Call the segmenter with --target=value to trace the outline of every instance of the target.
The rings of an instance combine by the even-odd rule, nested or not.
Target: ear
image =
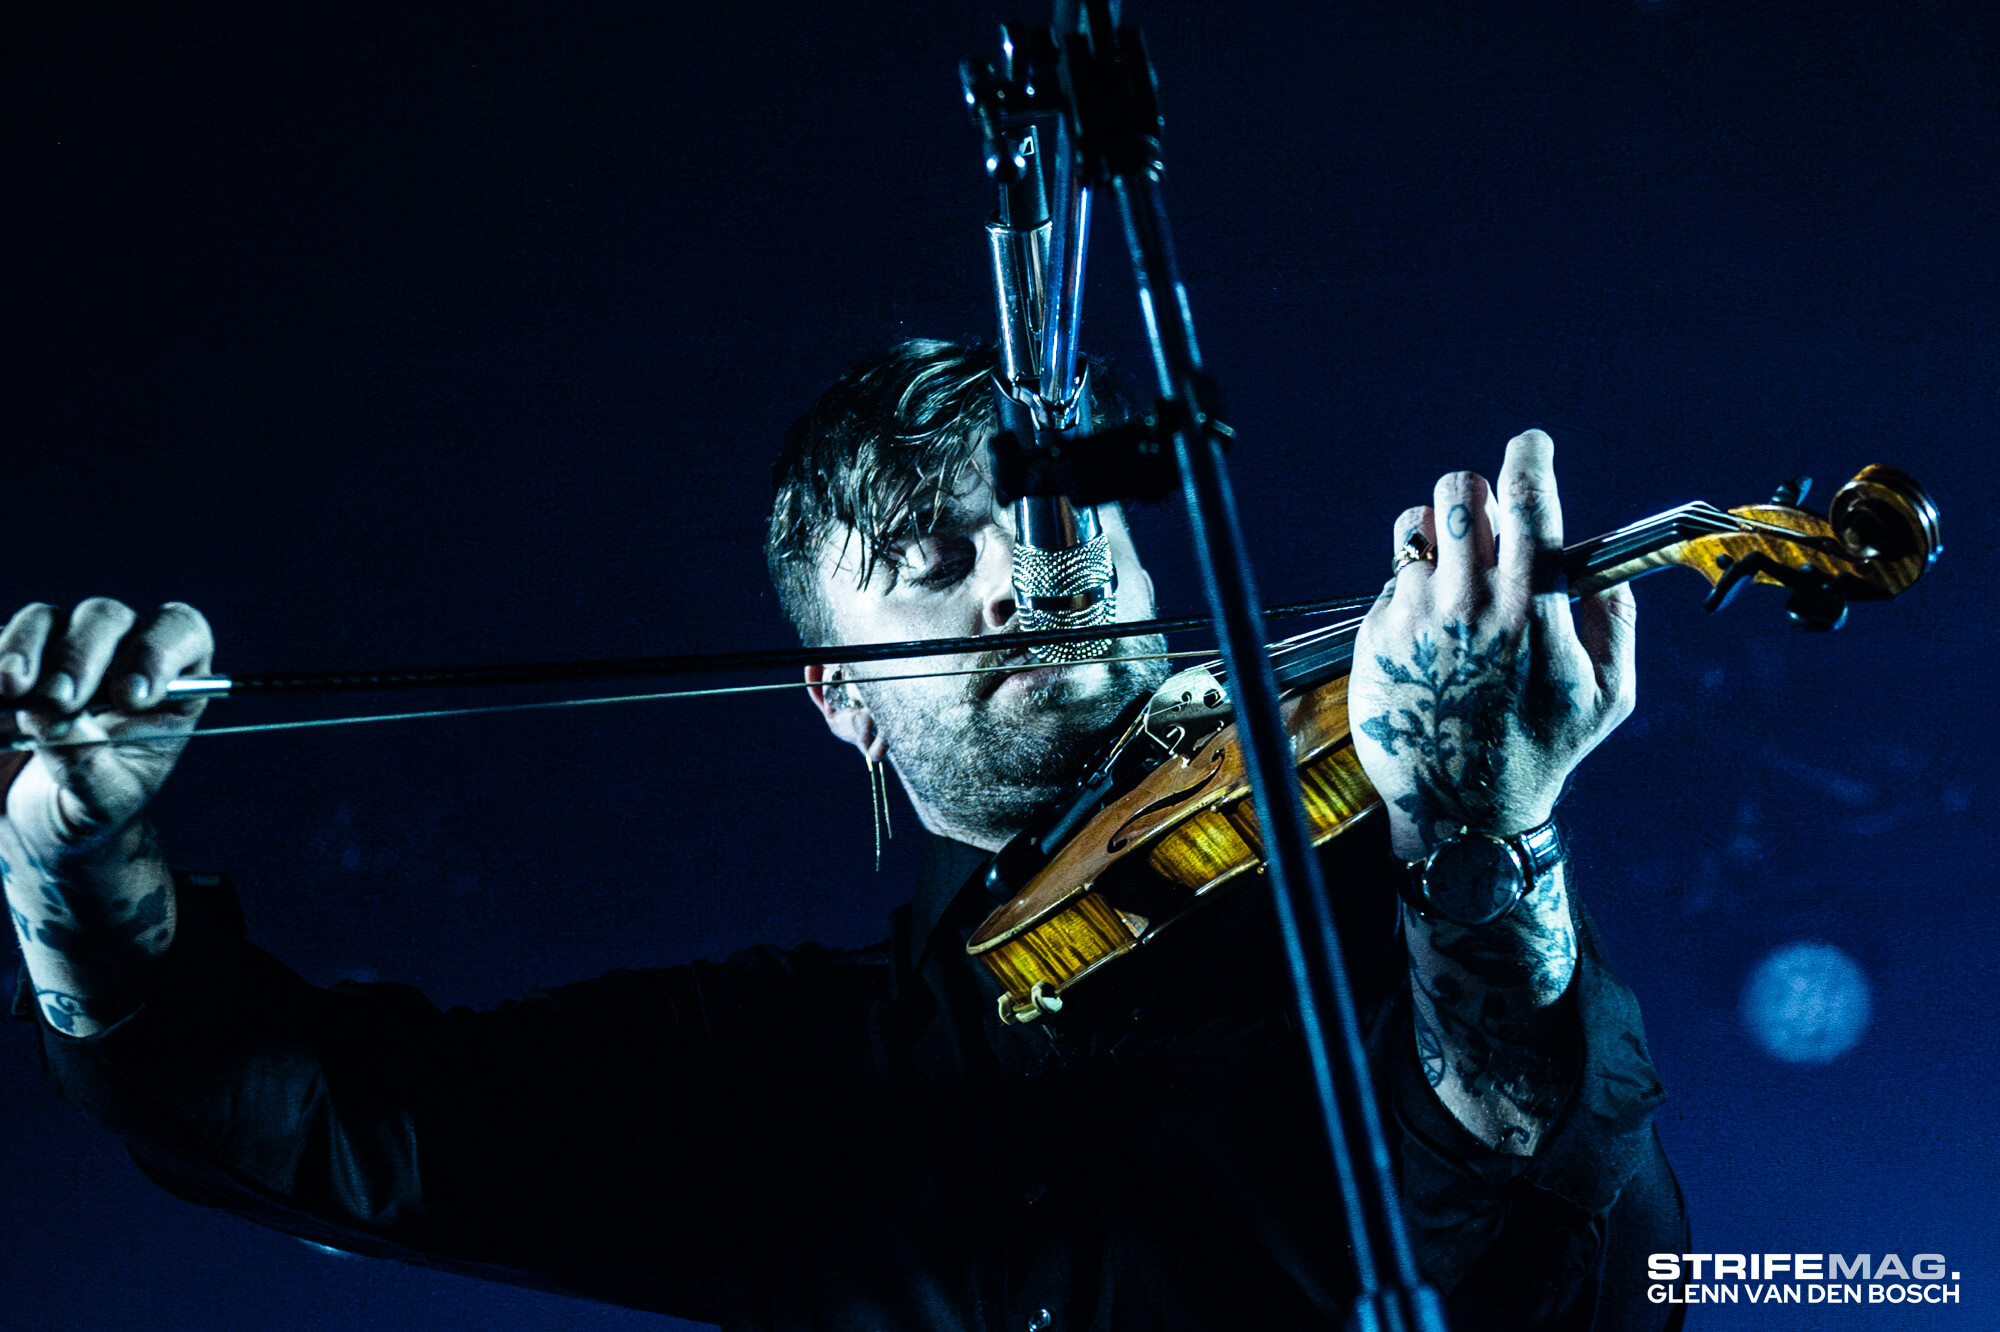
[[[1140,565],[1137,572],[1138,576],[1137,580],[1143,589],[1145,614],[1148,618],[1156,614],[1157,606],[1154,583],[1149,571]]]
[[[1155,591],[1152,577],[1140,561],[1123,507],[1115,502],[1098,506],[1097,513],[1109,537],[1118,582],[1117,599],[1120,618],[1131,620],[1148,618],[1156,613]]]
[[[850,686],[844,683],[841,668],[813,665],[805,668],[804,677],[807,682],[807,695],[835,737],[855,747],[871,763],[880,763],[886,757],[887,741],[880,734],[870,711],[854,694]]]

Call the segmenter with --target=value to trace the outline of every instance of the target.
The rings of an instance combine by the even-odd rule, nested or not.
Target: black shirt
[[[1354,1296],[1339,1211],[1263,883],[1244,884],[1077,987],[1056,1019],[1016,1028],[997,1021],[993,985],[964,954],[963,940],[988,910],[975,849],[932,838],[913,904],[892,913],[890,939],[866,950],[752,948],[719,962],[611,974],[483,1011],[439,1011],[408,986],[311,986],[250,943],[226,880],[181,875],[181,923],[146,1006],[104,1035],[76,1040],[44,1028],[45,1064],[64,1095],[127,1141],[140,1166],[174,1193],[334,1246],[751,1330],[1338,1329]],[[1581,1047],[1580,1071],[1558,1124],[1528,1161],[1487,1152],[1441,1107],[1417,1071],[1389,856],[1380,827],[1361,827],[1327,854],[1345,952],[1420,1263],[1442,1293],[1452,1328],[1661,1328],[1670,1311],[1644,1300],[1645,1254],[1685,1248],[1681,1201],[1649,1121],[1661,1097],[1632,995],[1609,972],[1579,908],[1580,963],[1565,1004]]]

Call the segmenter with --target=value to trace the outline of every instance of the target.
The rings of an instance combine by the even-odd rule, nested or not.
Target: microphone
[[[1015,534],[1012,569],[1017,613],[1023,631],[1096,627],[1115,623],[1117,578],[1108,538],[1093,507],[1076,507],[1066,497],[1028,497],[1017,500],[1013,507]],[[1106,639],[1044,645],[1033,650],[1037,659],[1048,664],[1064,664],[1102,655]]]
[[[988,456],[994,483],[1003,500],[1011,496],[1014,540],[1011,569],[1017,618],[1023,631],[1089,628],[1116,623],[1117,576],[1109,541],[1095,507],[1075,504],[1066,494],[1038,494],[1026,471],[1022,440],[1061,439],[1061,432],[1036,419],[1038,407],[1046,413],[1048,404],[1033,395],[1024,403],[997,374],[993,386],[999,429]],[[1032,650],[1036,659],[1045,664],[1065,664],[1103,655],[1107,640],[1097,639],[1043,645]],[[1089,389],[1081,388],[1069,408],[1082,421],[1091,420]]]
[[[999,209],[987,225],[1000,337],[994,384],[998,439],[1011,439],[1010,456],[1018,461],[1025,449],[1058,446],[1066,429],[1090,420],[1088,389],[1080,380],[1074,383],[1076,303],[1081,293],[1082,237],[1088,202],[1076,164],[1060,129],[1054,183],[1045,173],[1042,136],[1035,125],[1008,120],[997,100],[979,96],[994,79],[1024,80],[1023,95],[1032,98],[1036,62],[1053,66],[1056,53],[1045,34],[1018,47],[1011,32],[1003,26],[1004,71],[986,70],[983,81],[969,63],[962,70],[968,96],[987,141],[987,170],[999,186]],[[1107,536],[1093,507],[1076,505],[1067,496],[1023,494],[1012,502],[1015,540],[1012,567],[1017,616],[1023,631],[1089,628],[1116,623],[1116,573]],[[1088,640],[1037,647],[1033,655],[1044,664],[1063,664],[1102,655],[1107,640]],[[1065,217],[1064,237],[1056,238],[1048,190],[1053,182]],[[990,456],[996,490],[1010,490],[998,453]],[[1074,294],[1061,289],[1066,280],[1077,283]]]

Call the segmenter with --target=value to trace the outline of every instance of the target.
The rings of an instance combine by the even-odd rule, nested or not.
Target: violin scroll
[[[1937,508],[1921,485],[1900,470],[1882,465],[1870,465],[1836,491],[1829,507],[1829,523],[1840,544],[1857,559],[1912,565],[1901,588],[1909,586],[1936,557],[1942,547]]]
[[[1783,587],[1791,593],[1786,606],[1794,622],[1806,630],[1827,631],[1843,624],[1849,603],[1892,599],[1914,584],[1942,550],[1937,508],[1922,485],[1896,468],[1871,464],[1837,490],[1825,516],[1800,506],[1810,482],[1802,476],[1782,485],[1771,502],[1724,511],[1706,503],[1691,504],[1572,549],[1566,556],[1572,592],[1583,596],[1664,567],[1679,565],[1700,571],[1714,587],[1704,606],[1712,612],[1729,603],[1744,584],[1755,583]]]

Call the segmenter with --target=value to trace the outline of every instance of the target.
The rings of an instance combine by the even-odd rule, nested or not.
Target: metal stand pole
[[[1359,1294],[1348,1325],[1366,1332],[1445,1332],[1441,1303],[1419,1275],[1404,1223],[1329,900],[1302,806],[1261,610],[1223,455],[1232,434],[1224,420],[1216,387],[1203,370],[1186,291],[1179,277],[1159,187],[1158,124],[1152,71],[1137,29],[1117,27],[1110,0],[1058,0],[1054,38],[1059,45],[1060,99],[1021,83],[980,85],[968,74],[968,93],[992,140],[1009,96],[1022,112],[1059,110],[1088,180],[1113,192],[1123,223],[1160,388],[1156,443],[1171,438],[1211,613],[1229,672],[1235,715],[1264,841],[1264,853],[1355,1264]]]
[[[1229,674],[1236,717],[1264,841],[1267,872],[1275,900],[1361,1288],[1353,1325],[1388,1332],[1445,1327],[1437,1295],[1421,1282],[1402,1217],[1330,902],[1301,801],[1255,584],[1224,459],[1213,386],[1203,374],[1186,292],[1178,277],[1156,179],[1149,173],[1137,181],[1121,173],[1112,183],[1125,229],[1164,401],[1175,404],[1173,439],[1204,584]]]

